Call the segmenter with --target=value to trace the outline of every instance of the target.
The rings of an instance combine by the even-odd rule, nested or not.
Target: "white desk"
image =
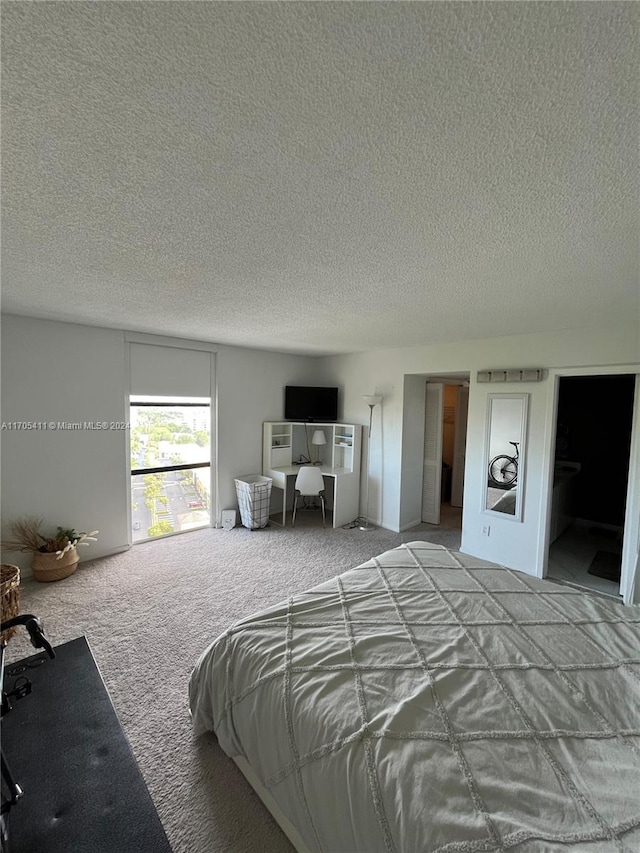
[[[350,470],[342,468],[332,468],[321,465],[313,467],[318,467],[324,477],[329,477],[333,479],[333,486],[332,515],[334,528],[354,520],[358,515],[358,499],[359,489]],[[286,526],[287,499],[289,494],[293,493],[294,482],[302,465],[291,465],[267,470],[264,475],[272,478],[274,487],[282,490],[282,527]]]
[[[332,480],[333,499],[329,504],[333,513],[333,527],[338,527],[357,519],[359,511],[361,426],[352,424],[312,424],[292,422],[266,422],[263,426],[263,475],[273,479],[273,487],[282,491],[282,526],[285,526],[288,498],[293,492],[293,484],[301,467],[310,463],[295,464],[296,460],[312,457],[322,463],[317,465],[323,476]],[[326,444],[317,447],[311,444],[312,429],[324,431]]]

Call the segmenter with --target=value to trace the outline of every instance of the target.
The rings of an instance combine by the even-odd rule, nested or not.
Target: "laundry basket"
[[[242,523],[244,527],[251,529],[265,528],[269,522],[270,499],[273,479],[257,474],[253,474],[235,478],[237,496]]]

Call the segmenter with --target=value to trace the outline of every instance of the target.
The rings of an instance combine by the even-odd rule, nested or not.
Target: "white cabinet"
[[[340,526],[356,519],[359,513],[361,434],[362,426],[355,424],[336,424],[284,422],[264,422],[263,429],[263,475],[271,477],[275,488],[283,490],[282,521],[284,525],[287,507],[291,504],[293,485],[301,464],[318,463],[327,483],[327,497],[333,513],[333,527]],[[317,446],[312,443],[313,432],[320,429],[325,434],[326,444]]]

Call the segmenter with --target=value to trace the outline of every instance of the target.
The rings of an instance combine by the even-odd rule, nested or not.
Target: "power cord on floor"
[[[367,519],[365,517],[359,516],[351,522],[343,525],[341,529],[352,529],[358,527],[367,523]]]

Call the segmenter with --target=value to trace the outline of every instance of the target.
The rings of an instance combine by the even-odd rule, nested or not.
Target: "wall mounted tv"
[[[338,420],[338,387],[331,387],[285,386],[285,408],[284,416],[286,420],[299,421],[330,422]]]

